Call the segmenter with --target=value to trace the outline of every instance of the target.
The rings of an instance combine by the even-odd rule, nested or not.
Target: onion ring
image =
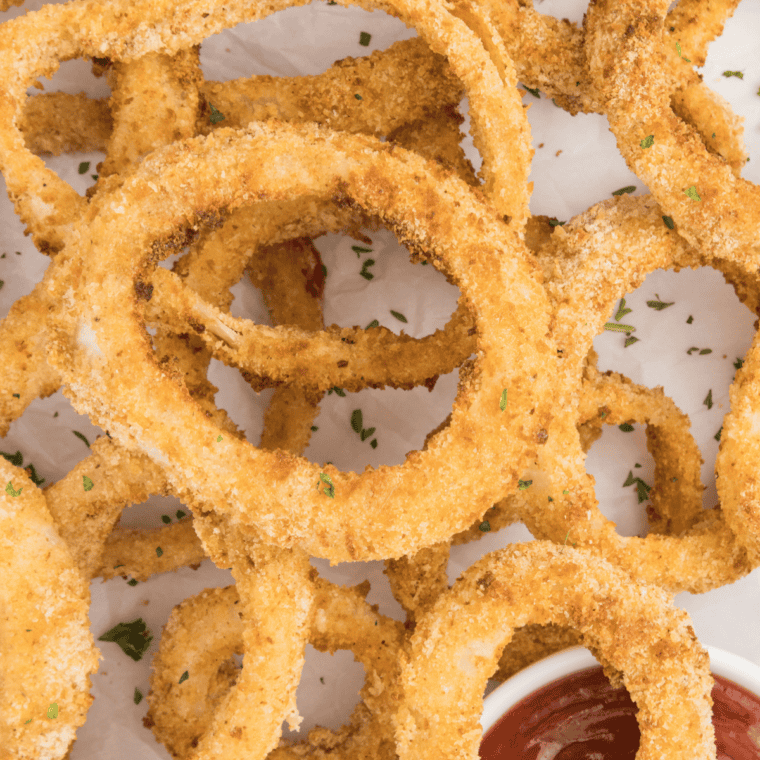
[[[514,628],[529,622],[571,624],[601,660],[607,674],[621,678],[639,708],[637,718],[642,736],[636,760],[696,758],[714,760],[716,754],[711,716],[709,657],[697,640],[685,612],[674,608],[667,592],[633,582],[627,574],[588,553],[540,542],[513,546],[486,556],[470,568],[417,626],[402,674],[404,698],[397,720],[397,749],[400,760],[415,758],[477,758],[482,731],[479,722],[484,686]]]
[[[663,19],[668,6],[666,0],[649,3],[652,16],[642,16],[640,3],[633,0],[599,0],[590,4],[586,19],[586,46],[591,74],[605,97],[605,110],[620,150],[630,168],[644,181],[667,215],[674,219],[681,234],[695,246],[701,246],[707,254],[742,263],[749,268],[756,268],[760,235],[760,188],[736,176],[720,158],[710,154],[692,129],[674,115],[670,105],[667,82],[661,68],[667,55],[677,56],[675,47],[666,52],[662,41]],[[651,134],[654,141],[650,148],[642,149],[641,142]],[[646,92],[637,85],[642,82],[647,82]]]
[[[236,588],[231,586],[224,589],[211,589],[184,601],[174,609],[162,635],[161,646],[153,662],[148,718],[156,738],[177,758],[185,759],[207,729],[215,708],[238,674],[225,666],[233,654],[244,654],[243,627],[236,610],[239,603]],[[381,749],[393,743],[392,714],[398,699],[399,653],[405,639],[403,625],[380,614],[366,603],[367,583],[353,588],[341,588],[318,578],[311,612],[309,641],[320,651],[334,652],[339,649],[350,649],[366,669],[366,678],[360,701],[348,723],[336,732],[321,728],[313,729],[306,740],[278,747],[268,757],[272,760],[301,757],[308,752],[327,752],[350,756],[359,751],[375,757]],[[177,684],[185,670],[192,675],[178,689]]]
[[[111,417],[106,425],[117,439],[151,449],[174,474],[176,487],[206,495],[221,512],[231,512],[240,524],[254,524],[270,540],[303,547],[336,560],[402,554],[450,534],[472,521],[517,479],[515,469],[531,455],[524,445],[548,424],[548,412],[536,403],[545,396],[551,374],[547,343],[526,336],[546,334],[541,307],[545,296],[515,239],[510,253],[500,220],[457,179],[435,172],[417,156],[363,138],[283,125],[276,129],[252,125],[248,134],[228,135],[221,132],[193,143],[193,177],[202,165],[206,176],[237,176],[250,183],[259,198],[272,194],[266,179],[247,174],[269,157],[291,154],[290,146],[298,145],[298,181],[290,169],[276,173],[278,199],[297,193],[350,195],[379,212],[406,237],[415,232],[415,245],[431,245],[469,299],[480,327],[479,358],[467,372],[449,429],[434,440],[428,451],[411,455],[404,466],[370,471],[360,476],[253,449],[229,437],[211,448],[219,433],[199,411],[187,405],[183,392],[155,365],[142,363],[141,381],[134,370],[121,374],[119,363],[145,351],[141,328],[122,323],[114,334],[121,336],[117,357],[105,339],[114,317],[121,323],[127,315],[115,303],[134,301],[134,281],[117,283],[106,304],[98,303],[103,290],[89,285],[90,277],[99,278],[99,237],[134,241],[130,254],[136,278],[142,277],[143,244],[171,232],[184,222],[186,210],[239,202],[228,186],[190,188],[186,182],[182,143],[155,155],[105,203],[101,203],[78,252],[90,259],[79,292],[91,302],[99,321],[87,317],[78,326],[78,348],[61,332],[54,362],[65,375],[76,404],[87,406],[99,420],[112,404],[123,408],[126,376],[155,388],[154,402],[174,407],[173,419],[156,440],[140,422],[155,412],[146,406],[128,427]],[[468,491],[467,504],[459,503],[431,530],[417,519],[448,485]],[[275,482],[264,479],[256,483],[254,499],[243,506],[236,494],[250,490],[250,480],[237,465],[249,459],[251,466],[281,473]],[[162,218],[139,232],[126,228],[161,195]],[[428,208],[436,204],[435,226],[424,234],[425,221],[409,211],[424,188]],[[423,475],[425,464],[450,460],[455,450],[461,471],[444,470],[434,485]],[[307,176],[307,157],[333,155],[334,175]],[[488,285],[474,287],[484,250],[505,250],[486,277]],[[414,177],[415,192],[410,196],[382,184],[383,167],[391,167],[396,181]],[[520,382],[509,355],[520,335]],[[188,441],[180,431],[185,423],[193,427],[195,442],[208,441],[209,447]],[[177,190],[173,204],[167,205],[160,189]],[[499,440],[499,455],[490,460],[488,442]],[[530,315],[513,321],[524,299]],[[510,400],[507,415],[499,407],[505,389]],[[397,495],[389,506],[385,492],[388,482]],[[487,316],[496,306],[501,316],[491,322]],[[534,383],[528,387],[521,378],[527,370]],[[159,451],[170,444],[171,463]],[[460,432],[466,430],[469,444],[461,446]],[[465,466],[477,450],[477,466]],[[517,302],[506,309],[506,293]],[[460,205],[454,208],[446,197],[455,197]],[[447,241],[435,232],[447,228]],[[489,474],[499,472],[497,488]],[[321,484],[334,486],[326,496]],[[214,471],[213,485],[206,477]]]
[[[576,428],[565,413],[549,431],[546,445],[540,448],[536,471],[524,477],[533,477],[533,485],[524,492],[523,520],[534,535],[561,543],[568,540],[596,552],[641,580],[652,582],[672,591],[688,590],[697,594],[735,580],[756,566],[733,534],[719,508],[702,511],[701,519],[680,536],[650,534],[644,538],[618,536],[612,523],[599,512],[591,479],[584,473],[582,449]],[[553,333],[561,359],[560,372],[568,384],[565,404],[576,406],[579,402],[576,389],[586,352],[595,334],[600,331],[616,300],[641,282],[645,274],[657,268],[709,265],[720,268],[722,264],[691,248],[662,223],[662,212],[651,197],[645,196],[601,203],[555,231],[552,244],[538,254],[550,279],[546,285],[552,302],[556,304]],[[621,234],[626,238],[625,253],[614,244]],[[604,259],[604,268],[597,266],[600,259]]]
[[[285,0],[266,7],[240,2],[226,5],[222,11],[193,13],[203,7],[198,0],[177,0],[157,6],[152,2],[113,2],[99,8],[96,15],[85,0],[75,0],[64,5],[50,5],[4,24],[6,47],[0,51],[0,122],[5,126],[0,137],[0,166],[18,213],[41,251],[58,251],[73,224],[87,209],[83,199],[27,150],[17,124],[25,98],[25,91],[36,76],[52,73],[57,66],[54,61],[80,54],[126,61],[151,52],[169,54],[201,42],[203,38],[233,24],[263,17],[282,7],[300,4],[300,0]],[[520,235],[528,214],[527,169],[531,152],[526,119],[511,116],[520,108],[511,61],[502,58],[499,71],[471,31],[437,4],[428,5],[423,13],[405,0],[361,0],[367,7],[385,9],[416,28],[436,52],[446,55],[452,70],[465,85],[472,110],[474,140],[484,158],[485,191],[500,213],[514,221],[515,234]],[[65,40],[49,34],[52,27],[66,30]],[[26,40],[23,49],[13,43],[14,38]],[[104,36],[103,29],[119,30]]]
[[[0,477],[6,485],[0,497],[0,559],[4,580],[0,587],[0,675],[0,744],[3,756],[20,760],[61,760],[67,756],[77,728],[83,724],[90,702],[90,676],[97,671],[99,656],[89,629],[89,589],[57,531],[42,494],[25,472],[0,458]]]

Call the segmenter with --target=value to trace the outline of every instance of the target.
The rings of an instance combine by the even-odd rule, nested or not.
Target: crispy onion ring
[[[266,7],[237,0],[209,13],[201,0],[170,0],[108,3],[94,15],[87,0],[78,0],[62,5],[50,5],[4,24],[4,44],[0,48],[0,124],[0,165],[17,212],[41,251],[57,251],[86,208],[85,200],[26,149],[18,124],[25,100],[25,91],[37,76],[54,72],[58,61],[78,55],[102,57],[127,61],[149,53],[171,54],[200,42],[206,37],[236,23],[260,19],[282,8],[301,4],[301,0],[281,0]],[[514,221],[515,234],[520,235],[529,214],[527,174],[531,152],[527,120],[513,117],[521,109],[513,67],[507,56],[500,57],[498,69],[475,36],[465,25],[434,2],[423,10],[405,0],[362,0],[362,7],[383,9],[415,28],[435,51],[446,56],[454,74],[464,83],[469,98],[475,142],[485,161],[482,170],[487,195],[500,213]],[[53,36],[50,28],[65,30],[65,35]],[[23,48],[14,43],[24,38]]]
[[[402,673],[404,697],[397,721],[397,749],[400,759],[477,758],[482,731],[479,723],[484,687],[514,629],[527,623],[555,623],[573,626],[600,659],[608,674],[623,682],[639,708],[637,718],[642,737],[636,760],[684,760],[714,760],[716,754],[711,716],[709,656],[696,640],[686,613],[673,607],[670,596],[664,591],[632,581],[629,575],[584,552],[536,541],[491,553],[469,568],[426,617],[418,623]]]
[[[736,177],[722,159],[709,153],[695,132],[674,114],[670,104],[668,82],[662,68],[667,55],[676,55],[675,50],[664,51],[662,38],[664,17],[669,3],[665,0],[649,2],[650,15],[643,15],[638,0],[597,0],[590,4],[586,18],[586,47],[591,75],[605,98],[605,110],[620,150],[631,170],[644,181],[664,210],[677,223],[680,234],[709,254],[743,263],[749,268],[756,268],[760,251],[760,189],[749,181]],[[642,149],[641,142],[651,134],[655,140],[650,148]],[[683,55],[689,56],[691,51],[683,50]]]
[[[550,429],[546,445],[540,448],[537,464],[531,487],[524,492],[523,520],[536,538],[549,538],[558,544],[568,540],[599,554],[636,577],[674,591],[702,592],[729,583],[749,572],[755,565],[729,526],[720,508],[702,511],[701,518],[680,536],[650,534],[644,538],[618,536],[613,523],[602,515],[593,492],[593,484],[583,467],[584,456],[576,426],[570,423],[573,415],[562,415]],[[578,405],[577,389],[585,354],[614,306],[616,300],[642,283],[645,274],[658,268],[674,268],[710,265],[720,269],[723,263],[704,256],[662,223],[662,211],[650,196],[601,203],[568,223],[538,255],[550,280],[546,285],[555,308],[553,333],[561,360],[559,372],[566,391],[556,391],[566,405]],[[625,250],[615,241],[625,238]]]
[[[185,759],[207,730],[217,704],[237,678],[239,671],[230,664],[232,654],[245,654],[244,669],[248,666],[248,655],[243,642],[243,626],[237,613],[239,600],[236,588],[231,586],[224,589],[210,589],[186,600],[174,609],[162,635],[160,648],[153,662],[148,718],[155,736],[177,758]],[[292,744],[282,744],[268,756],[272,760],[301,757],[310,752],[337,753],[341,756],[354,757],[357,751],[372,757],[383,756],[393,745],[392,717],[398,698],[399,652],[404,642],[404,630],[401,624],[380,614],[365,601],[369,584],[343,589],[317,577],[309,624],[309,642],[320,651],[351,650],[366,669],[365,685],[361,691],[361,699],[348,723],[336,732],[318,727],[310,731],[308,738]],[[185,670],[190,677],[176,686]]]
[[[98,207],[70,260],[75,268],[80,254],[89,260],[81,274],[80,295],[91,304],[75,329],[69,322],[60,334],[54,362],[65,375],[76,404],[89,409],[119,439],[148,450],[171,472],[176,487],[202,495],[241,524],[254,525],[267,539],[337,560],[400,555],[447,536],[471,522],[517,481],[516,470],[529,459],[537,431],[548,426],[548,412],[538,402],[548,396],[552,365],[547,342],[543,292],[521,245],[503,236],[503,223],[457,179],[443,174],[417,156],[365,138],[327,133],[317,129],[252,125],[245,134],[217,132],[208,138],[174,146],[144,162],[137,173]],[[193,213],[242,202],[246,192],[257,198],[339,194],[377,213],[415,247],[428,248],[458,284],[473,310],[479,331],[478,358],[464,373],[450,426],[433,440],[427,451],[410,454],[403,466],[369,470],[359,476],[284,455],[260,451],[228,436],[217,442],[218,430],[188,399],[186,392],[152,361],[140,321],[141,301],[134,289],[143,276],[149,243],[171,235]],[[433,526],[423,516],[448,488],[467,493]],[[120,249],[120,259],[133,278],[114,278],[108,241],[131,241]],[[139,411],[130,402],[132,384],[156,389]],[[419,197],[435,215],[433,225],[415,211]],[[188,183],[189,176],[227,177],[226,183]],[[151,258],[173,251],[174,244],[156,242]],[[432,463],[441,464],[437,481],[432,484],[424,472]],[[273,475],[256,480],[252,496],[250,471]],[[333,481],[330,495],[324,492],[325,476]],[[265,178],[256,170],[270,161]],[[136,413],[126,426],[122,412]],[[232,179],[239,177],[242,185],[233,191]],[[122,306],[132,303],[137,308],[129,314]],[[119,335],[118,347],[107,335]],[[182,431],[194,430],[193,441]],[[509,402],[499,407],[505,391]]]
[[[20,760],[61,760],[68,755],[77,728],[83,724],[92,698],[89,693],[91,675],[97,671],[99,656],[89,629],[89,589],[57,531],[42,494],[25,472],[0,458],[0,478],[4,486],[0,498],[0,566],[3,572],[3,582],[0,586],[0,690],[0,756]]]
[[[605,113],[605,95],[599,91],[590,74],[584,50],[585,31],[572,23],[536,12],[531,3],[518,0],[487,4],[509,54],[515,63],[518,78],[528,86],[539,90],[570,113]],[[726,101],[707,87],[690,65],[675,54],[675,41],[679,40],[697,66],[703,65],[708,43],[720,35],[724,24],[734,11],[739,0],[717,0],[706,5],[698,0],[683,0],[668,14],[662,42],[669,53],[665,61],[672,107],[675,113],[698,131],[708,150],[723,157],[738,175],[748,158],[742,139],[742,119],[734,114]],[[478,5],[460,1],[454,11],[475,28],[480,27],[477,17]]]

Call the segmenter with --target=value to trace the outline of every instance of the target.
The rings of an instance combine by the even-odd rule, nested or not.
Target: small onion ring
[[[236,588],[231,586],[223,589],[209,589],[176,605],[162,634],[160,648],[153,662],[148,718],[155,736],[175,757],[184,760],[208,729],[214,710],[237,675],[226,666],[232,654],[245,655],[244,670],[249,665],[243,641],[243,626],[237,614],[239,599]],[[308,738],[291,744],[282,744],[268,755],[269,760],[303,757],[305,753],[324,751],[354,758],[356,751],[374,758],[381,747],[393,744],[392,716],[398,699],[399,652],[405,641],[403,625],[382,615],[365,602],[368,584],[346,589],[317,578],[309,621],[309,642],[320,651],[350,650],[366,670],[365,686],[350,722],[335,732],[319,727],[312,730]],[[178,686],[181,674],[186,671],[191,676]]]
[[[585,552],[541,542],[514,545],[486,556],[469,568],[426,617],[418,623],[402,673],[404,696],[397,720],[397,749],[400,760],[477,759],[482,730],[479,722],[484,688],[515,628],[531,623],[570,625],[581,633],[584,643],[596,653],[608,675],[620,676],[638,708],[637,718],[642,737],[636,760],[716,760],[715,738],[711,720],[711,679],[708,654],[698,643],[686,613],[674,607],[670,596],[660,589],[633,581],[625,572]]]

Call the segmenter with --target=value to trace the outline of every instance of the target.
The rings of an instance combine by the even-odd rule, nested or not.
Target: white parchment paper
[[[680,273],[656,272],[626,300],[639,342],[625,349],[623,335],[607,333],[596,339],[601,369],[615,369],[648,386],[660,385],[691,418],[693,432],[703,452],[706,507],[716,503],[712,471],[718,445],[715,436],[728,409],[728,391],[737,358],[745,354],[754,333],[753,318],[713,270]],[[186,568],[130,587],[123,579],[92,583],[92,630],[96,637],[117,623],[143,617],[155,637],[147,656],[135,664],[114,644],[102,644],[102,667],[93,680],[94,703],[71,756],[73,760],[151,760],[170,757],[141,723],[148,704],[134,704],[135,688],[147,695],[151,659],[172,606],[205,587],[230,583],[232,577],[206,562],[197,572]],[[201,49],[205,75],[212,80],[256,74],[317,74],[341,57],[365,55],[414,34],[389,16],[315,2],[307,7],[282,12],[256,24],[240,26],[209,39]],[[391,234],[382,231],[370,233],[372,253],[357,258],[350,239],[330,235],[316,241],[328,270],[325,306],[325,323],[365,326],[373,320],[420,337],[443,325],[455,307],[457,291],[430,267],[412,266]],[[312,460],[360,471],[364,466],[401,463],[407,451],[420,447],[427,432],[446,418],[456,391],[456,373],[440,379],[433,392],[384,390],[325,397],[307,455]],[[569,116],[545,97],[528,96],[534,146],[532,211],[566,220],[625,185],[636,185],[638,195],[647,190],[625,166],[603,116]],[[745,119],[746,139],[751,157],[744,176],[760,182],[760,5],[745,0],[711,51],[703,73],[707,84],[720,92]],[[61,393],[32,405],[0,444],[1,451],[21,453],[49,483],[58,479],[89,452],[73,430],[93,440],[100,432],[72,409]],[[756,572],[733,585],[699,596],[680,594],[675,602],[690,611],[699,639],[760,663],[760,575]],[[639,533],[645,524],[634,488],[621,487],[632,467],[643,480],[652,482],[653,464],[646,450],[643,426],[628,434],[613,426],[607,429],[588,455],[588,469],[595,475],[601,507],[627,535]],[[316,723],[336,728],[350,715],[364,672],[345,651],[332,657],[310,650],[297,698],[306,731]],[[0,241],[0,316],[41,278],[48,261],[29,243],[3,192],[0,203],[3,232]],[[222,389],[217,399],[256,444],[268,395],[255,396],[234,372],[215,363],[212,380]],[[314,561],[323,575],[342,584],[371,580],[370,600],[388,614],[400,616],[379,563],[343,564],[330,568],[326,562]],[[452,580],[481,554],[514,541],[531,540],[528,531],[519,524],[454,550],[448,571]],[[106,82],[92,77],[88,63],[68,62],[45,88],[107,96]],[[91,184],[99,153],[49,158],[49,164],[82,193]],[[173,518],[180,503],[158,498],[124,512],[123,524],[157,528],[163,514]],[[265,322],[269,321],[257,290],[243,282],[236,290],[234,313]],[[538,0],[538,11],[580,21],[585,5],[582,0]],[[360,440],[349,425],[353,409],[361,408],[365,427],[376,427],[377,449]],[[675,304],[662,312],[647,308],[645,302],[656,297]],[[374,258],[371,282],[359,276],[364,258]],[[0,15],[0,21],[40,5],[31,3]],[[687,355],[690,346],[713,349],[710,355]],[[722,77],[724,70],[743,70],[744,79]],[[371,34],[369,46],[360,45],[360,31]],[[80,175],[77,168],[86,160],[91,167]],[[703,403],[711,390],[713,408]],[[405,315],[405,324],[392,315],[393,311]]]

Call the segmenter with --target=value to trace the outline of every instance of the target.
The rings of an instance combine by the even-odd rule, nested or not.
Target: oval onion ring
[[[673,607],[671,597],[661,589],[637,583],[624,572],[585,552],[541,542],[517,545],[489,554],[470,567],[417,625],[402,673],[403,701],[398,717],[397,748],[400,760],[477,759],[482,730],[479,722],[485,685],[514,629],[529,623],[570,625],[581,633],[583,643],[596,653],[609,676],[623,682],[637,706],[641,741],[636,760],[714,760],[716,751],[711,716],[709,657],[692,630],[687,614]]]
[[[495,212],[478,201],[466,185],[415,155],[374,140],[303,127],[251,125],[245,133],[217,132],[207,138],[174,145],[146,160],[134,176],[95,206],[69,261],[76,270],[80,254],[89,261],[79,277],[81,295],[90,306],[80,315],[62,312],[65,324],[51,359],[65,377],[77,405],[88,408],[119,440],[140,447],[165,466],[182,494],[193,491],[241,524],[254,525],[266,539],[336,560],[400,556],[466,527],[516,483],[518,469],[534,455],[537,431],[548,426],[549,412],[538,402],[549,396],[553,366],[547,338],[546,298],[522,244],[503,234],[503,225]],[[142,299],[135,296],[135,287],[147,271],[145,258],[169,254],[176,244],[159,242],[193,217],[252,198],[285,198],[303,194],[346,197],[376,214],[414,247],[426,248],[461,288],[478,326],[478,356],[462,376],[450,426],[434,438],[427,451],[411,453],[404,464],[353,475],[286,455],[261,451],[219,432],[170,375],[155,364],[141,323]],[[453,503],[434,523],[425,516],[448,492]],[[137,386],[156,391],[136,409],[130,399]],[[113,244],[118,239],[119,275],[113,270]],[[225,182],[188,182],[198,177],[226,177]],[[435,463],[440,476],[432,483],[426,472]]]

